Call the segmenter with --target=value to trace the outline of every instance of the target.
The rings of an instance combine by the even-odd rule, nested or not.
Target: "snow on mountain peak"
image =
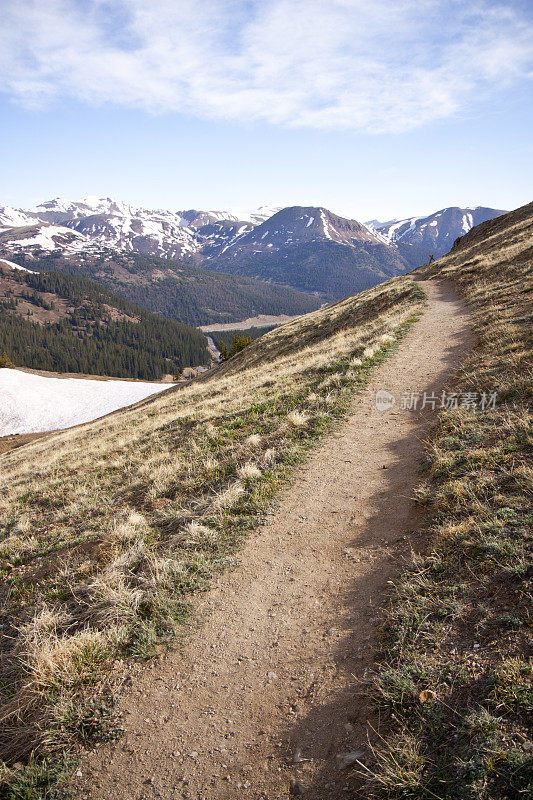
[[[34,223],[34,220],[26,213],[20,210],[7,206],[0,207],[0,227],[20,227],[30,225]]]
[[[76,202],[59,197],[44,202],[30,210],[0,207],[0,226],[4,242],[12,242],[14,247],[74,250],[112,248],[168,258],[210,262],[228,251],[232,258],[237,257],[235,249],[251,246],[254,256],[268,249],[270,255],[278,249],[296,244],[328,241],[335,245],[356,246],[361,242],[392,246],[413,265],[423,262],[428,253],[438,256],[449,250],[457,237],[466,234],[473,226],[504,212],[482,207],[470,208],[448,207],[425,217],[413,217],[381,223],[373,219],[364,224],[338,216],[324,207],[312,206],[263,206],[253,209],[171,211],[140,208],[107,196],[88,195]],[[30,227],[35,230],[11,236],[9,229]]]

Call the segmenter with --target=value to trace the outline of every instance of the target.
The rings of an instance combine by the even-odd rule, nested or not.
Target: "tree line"
[[[17,312],[16,298],[11,295],[0,302],[0,350],[14,365],[60,372],[77,372],[153,380],[187,367],[207,363],[206,338],[201,331],[148,312],[114,295],[106,289],[91,281],[56,273],[42,273],[35,275],[9,270],[9,277],[21,285],[21,295],[28,295],[22,284],[36,292],[45,292],[66,300],[71,309],[64,317],[55,322],[37,323]],[[112,321],[109,313],[113,308],[122,313],[124,318]],[[26,298],[39,305],[42,299],[36,294]]]

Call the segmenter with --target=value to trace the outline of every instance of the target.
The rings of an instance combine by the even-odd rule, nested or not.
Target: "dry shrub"
[[[136,511],[131,511],[128,515],[126,519],[116,524],[110,533],[108,538],[109,544],[125,545],[129,545],[136,541],[144,533],[148,531],[149,527],[148,523],[145,517]]]
[[[185,528],[181,537],[181,539],[187,546],[200,546],[204,545],[211,546],[217,542],[219,535],[217,531],[195,521],[191,521]]]
[[[213,440],[217,438],[219,434],[218,428],[211,423],[207,423],[205,426],[204,431],[208,439]]]
[[[318,388],[323,389],[331,387],[336,387],[340,386],[343,377],[341,373],[337,372],[332,374],[327,377],[319,384]]]
[[[27,678],[27,687],[34,694],[77,684],[95,664],[102,660],[108,647],[108,641],[105,633],[87,628],[73,633],[60,633],[60,629],[67,625],[68,619],[64,612],[44,607],[41,611],[37,612],[31,622],[21,628],[20,633],[18,655]]]
[[[91,582],[88,588],[91,601],[88,607],[88,615],[92,623],[98,626],[113,624],[123,624],[135,618],[144,596],[143,590],[129,587],[125,577],[118,572],[108,572],[99,576]]]
[[[271,465],[275,462],[277,454],[276,450],[273,448],[269,448],[263,453],[262,460],[263,464],[267,465]]]
[[[216,472],[220,465],[218,460],[211,457],[203,460],[202,465],[206,473],[211,473]]]

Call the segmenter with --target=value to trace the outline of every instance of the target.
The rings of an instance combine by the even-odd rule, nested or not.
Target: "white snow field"
[[[0,436],[15,434],[42,432],[66,428],[93,420],[113,411],[141,400],[151,395],[169,388],[169,384],[113,380],[98,380],[78,378],[56,378],[22,372],[15,369],[2,368],[0,372]]]

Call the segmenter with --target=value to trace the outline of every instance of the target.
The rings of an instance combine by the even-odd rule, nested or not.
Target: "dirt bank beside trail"
[[[414,325],[397,353],[376,370],[368,389],[354,401],[352,412],[343,425],[317,449],[282,498],[278,511],[251,537],[241,554],[241,565],[198,602],[206,624],[191,633],[182,652],[171,653],[149,668],[132,667],[121,705],[126,736],[116,744],[103,746],[83,760],[76,796],[107,800],[172,799],[219,800],[301,797],[311,800],[332,800],[345,796],[349,770],[340,769],[338,755],[366,744],[366,719],[373,719],[366,702],[365,675],[377,646],[378,609],[387,597],[388,581],[396,576],[412,550],[425,547],[424,535],[417,533],[423,514],[410,499],[419,480],[424,438],[435,412],[428,408],[421,411],[402,410],[399,400],[403,392],[438,393],[473,343],[465,307],[449,286],[427,281],[428,307],[420,321]],[[389,411],[377,411],[374,394],[382,388],[396,396],[396,405]]]

